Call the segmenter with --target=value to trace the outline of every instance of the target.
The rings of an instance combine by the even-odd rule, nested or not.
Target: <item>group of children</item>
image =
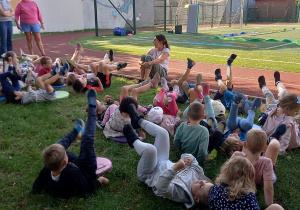
[[[33,185],[34,192],[45,191],[66,198],[75,195],[81,195],[93,191],[102,184],[108,184],[108,179],[96,176],[96,158],[93,143],[97,126],[102,129],[104,134],[107,138],[116,137],[125,137],[129,145],[134,148],[141,157],[137,167],[137,174],[139,179],[153,189],[156,195],[168,198],[176,202],[183,202],[187,208],[197,205],[202,205],[212,209],[240,208],[245,209],[259,209],[259,205],[255,197],[256,185],[264,185],[265,203],[269,209],[283,209],[278,205],[273,203],[276,164],[278,154],[286,154],[288,149],[292,149],[300,146],[299,131],[298,126],[294,118],[300,110],[300,98],[295,94],[287,92],[280,80],[280,72],[275,72],[274,77],[279,93],[278,103],[266,86],[265,77],[259,76],[258,83],[266,98],[266,106],[260,117],[262,128],[254,124],[255,113],[260,108],[262,101],[257,97],[252,103],[240,91],[233,92],[232,75],[231,65],[237,56],[233,54],[227,59],[227,82],[223,83],[220,69],[215,69],[215,79],[220,87],[211,100],[210,95],[210,88],[208,84],[202,84],[202,74],[197,74],[195,87],[190,89],[186,80],[195,62],[188,58],[187,69],[180,79],[171,81],[169,86],[165,77],[160,78],[159,73],[136,84],[122,87],[120,95],[120,102],[115,101],[109,96],[105,96],[104,100],[107,104],[96,99],[96,91],[101,91],[111,85],[111,75],[110,71],[125,68],[127,63],[110,64],[114,59],[113,50],[101,61],[90,65],[92,72],[96,77],[89,79],[85,76],[69,76],[75,92],[83,92],[87,90],[88,106],[88,118],[85,126],[83,120],[78,120],[73,130],[63,138],[43,151],[43,161],[45,165]],[[32,73],[30,69],[24,75],[18,66],[18,62],[16,54],[12,52],[5,60],[9,66],[7,72],[0,74],[0,80],[2,87],[2,92],[7,98],[7,102],[22,103],[36,102],[46,100],[55,100],[56,94],[52,84],[62,76],[66,76],[71,68],[77,68],[76,63],[72,60],[57,59],[53,65],[50,58],[43,58],[39,60],[45,70],[44,75],[40,75],[34,80],[40,89],[35,91],[29,85],[27,93],[22,93],[18,81],[25,77],[26,83],[30,84]],[[231,154],[231,158],[224,163],[214,183],[205,175],[201,165],[209,158],[209,154],[215,149]],[[137,101],[137,96],[151,88],[156,89],[161,82],[161,89],[154,99],[155,106],[141,107]],[[174,146],[182,154],[179,162],[173,163],[169,160],[170,144],[169,133],[174,136]],[[66,150],[79,134],[82,135],[80,156],[78,157]],[[175,103],[189,97],[191,102],[184,114],[185,119],[180,119],[180,111]],[[146,136],[144,132],[136,133],[140,127],[156,139],[153,145],[142,141]],[[229,110],[229,116],[226,121],[225,109]],[[239,110],[246,118],[238,116]]]

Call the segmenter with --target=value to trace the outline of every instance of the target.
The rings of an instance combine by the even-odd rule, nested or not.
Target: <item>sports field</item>
[[[163,32],[171,46],[172,52],[172,59],[176,59],[185,60],[188,56],[196,61],[219,64],[224,64],[224,59],[232,52],[237,53],[239,57],[233,65],[238,66],[281,71],[296,72],[300,72],[300,25],[249,25],[241,29],[237,26],[232,27],[208,28],[200,28],[198,34],[174,34]],[[112,48],[117,52],[140,55],[146,52],[149,48],[153,46],[151,41],[157,32],[139,32],[138,35],[121,37],[111,35],[84,37],[78,40],[83,43],[83,46],[87,48],[106,51]],[[235,36],[224,37],[229,34],[234,34]],[[240,33],[245,32],[245,34]]]
[[[75,120],[79,118],[86,120],[87,114],[85,110],[87,102],[85,94],[76,94],[71,87],[67,87],[63,90],[69,91],[70,95],[69,99],[23,105],[5,104],[0,101],[0,197],[1,209],[131,209],[185,209],[184,205],[180,204],[155,196],[151,189],[139,181],[136,174],[136,167],[140,158],[135,151],[126,144],[119,144],[105,138],[101,130],[97,129],[95,137],[95,149],[97,156],[109,158],[113,163],[113,169],[105,176],[111,180],[109,186],[101,188],[94,193],[85,197],[76,197],[66,200],[59,199],[45,194],[33,195],[31,191],[33,183],[43,165],[41,159],[42,150],[62,137],[73,128]],[[186,60],[186,57],[190,57],[198,61],[223,64],[230,53],[236,52],[239,56],[233,65],[274,70],[300,72],[300,45],[291,42],[265,41],[259,41],[255,42],[219,39],[215,37],[233,33],[247,32],[235,38],[254,39],[275,39],[279,40],[288,39],[295,41],[300,39],[300,26],[286,26],[278,25],[274,26],[249,26],[241,30],[237,28],[201,29],[200,34],[171,34],[164,32],[172,48],[172,59]],[[300,209],[300,183],[299,179],[300,149],[288,151],[288,156],[280,156],[278,159],[276,172],[278,179],[274,187],[274,202],[281,204],[286,209]],[[111,48],[118,52],[127,53],[138,55],[145,53],[152,45],[153,36],[158,32],[139,32],[136,36],[118,37],[110,35],[84,37],[71,41],[74,45],[79,39],[85,48],[107,51]],[[214,180],[219,172],[221,166],[229,156],[219,153],[216,158],[207,162],[203,165],[206,176]],[[104,95],[108,94],[119,100],[120,89],[123,85],[136,83],[137,81],[116,77],[112,77],[112,87],[97,95],[99,100],[103,100]],[[139,103],[144,106],[151,104],[157,90],[150,90],[138,97]],[[177,161],[180,155],[172,144],[174,138],[170,138],[171,147],[170,156],[171,161]],[[263,192],[263,187],[258,187],[257,196],[261,209],[265,208]],[[78,156],[80,141],[76,141],[69,149]],[[154,139],[148,135],[146,142],[153,143]],[[179,105],[179,110],[184,110],[187,105]],[[286,32],[274,32],[274,30],[283,31],[286,28]],[[257,116],[254,122],[257,123]]]

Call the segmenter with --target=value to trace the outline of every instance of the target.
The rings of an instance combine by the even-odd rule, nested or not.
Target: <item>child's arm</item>
[[[166,170],[160,175],[155,186],[159,193],[163,195],[165,197],[176,202],[190,203],[191,202],[189,198],[185,195],[185,191],[179,185],[172,183],[172,181],[176,175],[177,171],[185,167],[183,160],[179,160],[173,167]]]
[[[290,124],[286,124],[286,130],[285,134],[281,136],[279,141],[280,143],[280,145],[279,154],[282,155],[286,154],[286,149],[288,148],[290,141],[292,129],[292,126],[294,125]]]
[[[269,181],[264,181],[264,190],[265,204],[268,206],[272,204],[273,204],[274,189],[273,188],[273,181],[271,180]]]
[[[97,82],[101,90],[103,90],[103,86],[99,78],[97,77],[95,77],[94,80],[95,81]]]

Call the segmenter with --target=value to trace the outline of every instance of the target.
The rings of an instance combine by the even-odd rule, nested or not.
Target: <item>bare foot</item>
[[[109,183],[109,179],[106,178],[102,176],[98,178],[98,181],[103,185],[108,185]]]
[[[176,172],[184,168],[185,166],[185,164],[183,160],[181,159],[176,163],[175,163],[173,167],[175,172]]]

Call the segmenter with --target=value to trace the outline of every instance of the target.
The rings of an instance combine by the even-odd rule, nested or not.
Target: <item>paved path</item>
[[[273,77],[274,71],[240,67],[233,66],[232,66],[234,81],[233,79],[234,86],[234,90],[238,90],[248,95],[263,97],[261,90],[258,86],[257,78],[261,75],[265,76],[267,85],[272,92],[277,96],[277,89],[274,85],[274,79]],[[81,37],[93,35],[96,34],[93,32],[87,32],[83,33],[58,34],[52,35],[43,35],[42,38],[44,44],[45,52],[53,59],[57,57],[70,57],[74,51],[74,46],[69,42],[72,40]],[[211,85],[211,89],[217,89],[217,83],[214,79],[214,70],[221,67],[223,78],[226,78],[226,65],[223,65],[198,62],[192,70],[188,79],[189,83],[193,83],[197,74],[200,73],[203,75],[203,82],[209,83]],[[120,61],[125,61],[129,64],[125,69],[117,73],[134,76],[139,76],[139,66],[137,63],[139,56],[120,53],[115,53],[115,60]],[[281,72],[281,80],[285,85],[289,92],[294,92],[300,95],[300,73],[295,73]],[[171,59],[169,66],[169,80],[174,79],[178,79],[182,74],[187,66],[186,61]],[[87,49],[85,49],[81,62],[86,64],[93,61],[98,61],[103,57],[106,52]],[[13,40],[13,45],[16,53],[21,47],[24,52],[28,52],[26,41],[25,38]],[[108,31],[101,31],[98,38],[101,39],[101,35],[107,33],[112,33],[112,29]],[[38,49],[34,46],[34,52],[39,53]]]

